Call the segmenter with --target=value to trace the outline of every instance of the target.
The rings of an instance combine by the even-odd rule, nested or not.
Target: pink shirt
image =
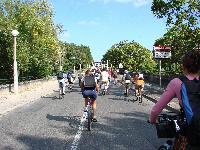
[[[163,94],[161,96],[159,100],[153,107],[151,111],[150,118],[150,122],[152,123],[156,123],[156,119],[157,117],[160,113],[167,105],[173,98],[177,97],[179,101],[179,102],[182,106],[181,96],[180,92],[182,81],[178,78],[173,78],[175,79],[171,80]],[[192,80],[196,77],[195,76],[189,75],[185,76],[190,80]],[[199,77],[196,78],[199,79]]]

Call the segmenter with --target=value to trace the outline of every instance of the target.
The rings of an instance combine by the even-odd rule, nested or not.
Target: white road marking
[[[81,119],[80,124],[78,128],[78,130],[74,138],[73,142],[71,146],[71,150],[76,150],[78,146],[80,138],[81,138],[81,135],[84,127],[84,123],[86,119],[82,116]]]

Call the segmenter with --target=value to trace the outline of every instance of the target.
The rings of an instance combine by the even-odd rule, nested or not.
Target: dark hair
[[[88,70],[90,69],[86,70],[85,75],[89,75],[90,74],[90,70]]]
[[[182,62],[183,68],[185,68],[186,69],[188,73],[198,73],[200,69],[200,50],[190,50],[192,51],[188,51],[182,58]]]

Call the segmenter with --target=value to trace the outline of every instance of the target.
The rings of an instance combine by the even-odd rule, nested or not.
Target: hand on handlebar
[[[153,122],[154,123],[150,122],[149,118],[147,121],[147,123],[152,124],[157,124],[158,123],[157,119],[155,123]]]

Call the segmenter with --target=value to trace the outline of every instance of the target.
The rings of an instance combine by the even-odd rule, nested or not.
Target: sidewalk
[[[159,87],[159,85],[157,86],[153,85],[149,83],[146,83],[144,89],[144,98],[145,96],[148,100],[149,99],[154,102],[157,102],[164,91],[164,89]],[[179,110],[180,106],[179,107],[179,102],[177,98],[174,98],[168,105],[168,107],[174,109]]]
[[[29,104],[40,99],[43,96],[45,96],[54,92],[54,90],[57,90],[58,88],[58,84],[57,80],[52,80],[45,83],[32,87],[32,89],[28,89],[21,92],[17,94],[13,93],[5,94],[1,94],[0,99],[0,117],[7,114],[9,112],[18,107],[22,106],[26,104]]]

